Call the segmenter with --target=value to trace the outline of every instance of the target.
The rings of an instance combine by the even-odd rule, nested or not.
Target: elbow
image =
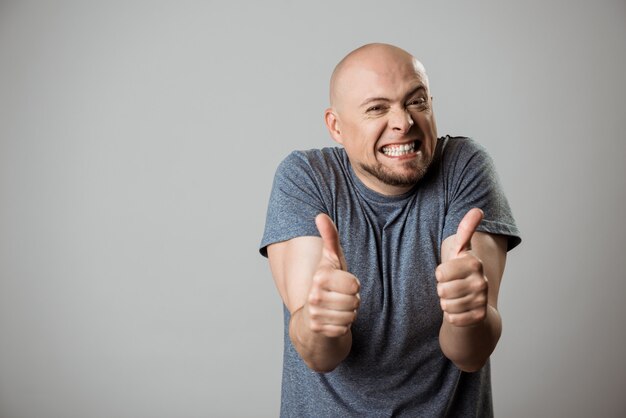
[[[455,366],[463,372],[472,373],[476,372],[482,369],[487,362],[488,358],[482,360],[461,362],[457,361],[452,361]]]
[[[328,373],[334,371],[341,362],[336,363],[327,361],[316,361],[313,359],[302,359],[308,368],[317,373]]]
[[[442,349],[444,356],[454,364],[459,369],[464,372],[471,373],[476,372],[483,368],[489,359],[492,352],[492,349],[469,353],[466,351],[452,350],[448,349]]]

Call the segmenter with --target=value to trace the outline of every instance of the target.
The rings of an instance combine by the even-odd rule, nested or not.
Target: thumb
[[[478,208],[473,208],[468,211],[459,224],[455,238],[456,246],[455,252],[458,256],[462,252],[471,250],[471,241],[472,237],[483,218],[484,214],[482,210]]]
[[[318,230],[321,236],[323,244],[323,257],[326,256],[336,265],[332,266],[337,269],[346,270],[346,263],[340,243],[337,229],[331,218],[327,214],[321,213],[315,217],[315,222]]]

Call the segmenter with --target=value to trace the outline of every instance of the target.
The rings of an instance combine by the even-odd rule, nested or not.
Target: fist
[[[483,217],[483,213],[480,209],[474,208],[467,213],[460,223],[456,234],[453,238],[452,257],[438,266],[435,273],[437,281],[437,290],[440,301],[440,306],[444,313],[444,320],[455,326],[467,327],[479,324],[487,316],[488,290],[488,282],[483,272],[483,265],[481,261],[471,250],[471,239]]]
[[[337,230],[332,220],[325,214],[321,214],[316,217],[316,225],[321,236],[323,245],[321,259],[314,275],[305,306],[308,325],[313,332],[320,333],[328,337],[340,337],[347,333],[355,319],[360,302],[359,292],[360,284],[357,278],[346,270],[346,265],[339,239]]]

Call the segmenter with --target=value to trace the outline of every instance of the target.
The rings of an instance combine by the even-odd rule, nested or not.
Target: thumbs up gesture
[[[455,326],[466,327],[475,325],[484,320],[487,314],[488,288],[488,283],[483,271],[483,265],[481,261],[471,250],[471,240],[483,217],[483,213],[480,209],[474,208],[467,213],[459,224],[456,235],[452,239],[452,245],[446,259],[436,268],[437,289],[441,307],[444,313],[444,320]]]
[[[306,304],[308,324],[313,332],[322,334],[328,337],[339,337],[347,334],[355,319],[360,300],[359,294],[360,284],[357,278],[346,270],[346,265],[337,230],[333,222],[327,214],[321,214],[316,217],[315,221],[323,243],[322,255],[310,287]]]

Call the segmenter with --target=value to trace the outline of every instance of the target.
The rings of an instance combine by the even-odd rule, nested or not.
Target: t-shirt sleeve
[[[271,244],[284,241],[301,236],[320,236],[315,224],[315,217],[322,212],[326,212],[321,192],[318,186],[314,171],[311,167],[303,152],[295,151],[285,158],[278,167],[275,175],[269,201],[264,232],[260,246],[260,254],[267,257],[267,246]]]
[[[520,233],[515,223],[510,206],[500,184],[493,161],[484,148],[471,139],[466,139],[454,142],[451,150],[444,156],[446,171],[445,175],[448,185],[446,193],[447,207],[443,235],[443,239],[455,233],[461,220],[470,209],[476,207],[482,209],[484,213],[484,219],[476,230],[488,233],[504,235],[508,237],[508,251],[520,244],[521,240]]]

